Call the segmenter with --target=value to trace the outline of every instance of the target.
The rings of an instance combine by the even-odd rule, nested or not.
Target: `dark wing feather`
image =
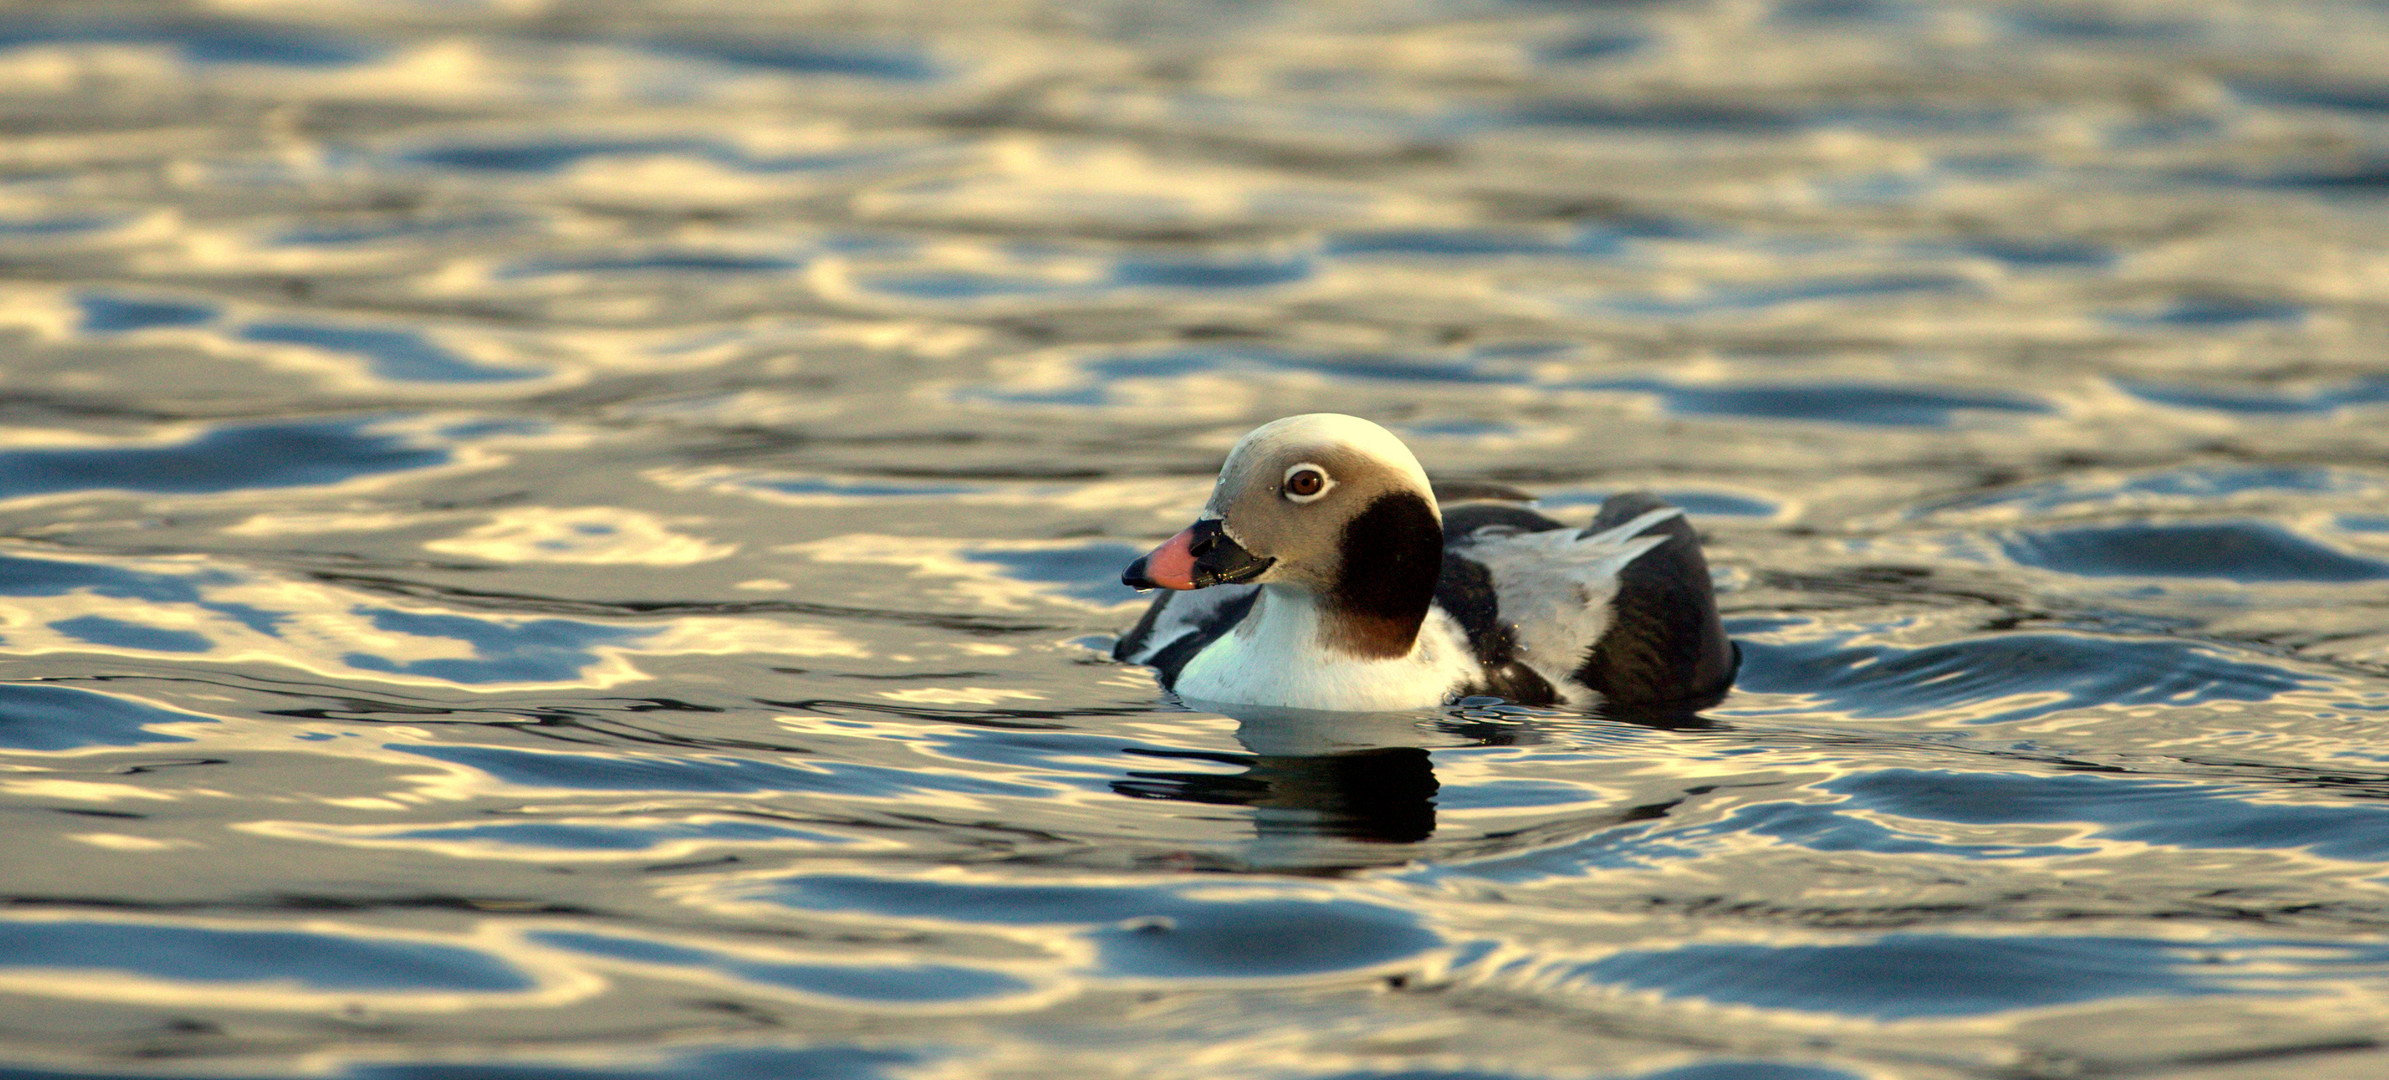
[[[1711,577],[1696,535],[1689,522],[1679,514],[1651,526],[1639,535],[1664,535],[1669,539],[1629,563],[1619,572],[1612,624],[1592,650],[1575,677],[1611,704],[1630,707],[1669,706],[1705,707],[1724,697],[1738,667],[1738,650],[1725,636],[1717,611]],[[1586,535],[1620,526],[1647,512],[1669,505],[1647,492],[1631,492],[1608,498]]]
[[[1249,613],[1260,587],[1256,585],[1216,586],[1192,591],[1163,591],[1148,608],[1137,624],[1117,642],[1112,653],[1115,660],[1154,667],[1164,688],[1171,688],[1185,664],[1206,646],[1228,632]]]

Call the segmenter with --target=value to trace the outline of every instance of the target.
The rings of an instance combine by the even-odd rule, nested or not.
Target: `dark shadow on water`
[[[0,748],[54,752],[88,746],[116,746],[163,742],[182,743],[191,739],[148,730],[152,724],[205,722],[209,718],[174,712],[88,691],[49,686],[0,684]]]
[[[1632,53],[1649,44],[1649,37],[1640,33],[1594,31],[1578,34],[1545,44],[1538,53],[1546,62],[1573,63],[1610,59]]]
[[[2313,675],[2254,656],[2173,640],[2143,640],[2076,633],[2009,631],[1911,648],[1855,641],[1843,634],[1796,642],[1744,642],[1739,687],[1749,691],[1801,695],[1833,713],[1863,720],[1963,712],[1971,723],[2002,723],[2036,718],[2068,710],[2115,706],[2192,706],[2220,702],[2262,702],[2320,682]]]
[[[2000,484],[1939,499],[1916,501],[1906,513],[1913,518],[1951,510],[1973,510],[1996,506],[2012,506],[2039,514],[2062,509],[2170,502],[2222,501],[2250,493],[2272,493],[2295,497],[2351,495],[2375,489],[2368,477],[2338,467],[2313,465],[2193,465],[2110,479],[2061,478],[2016,485]]]
[[[866,1048],[829,1044],[805,1046],[732,1046],[685,1049],[650,1061],[620,1061],[598,1066],[583,1058],[562,1060],[431,1060],[356,1064],[332,1073],[307,1073],[337,1080],[874,1080],[913,1073],[930,1055],[920,1050]],[[103,1072],[0,1068],[0,1080],[89,1080],[96,1077],[158,1077],[155,1071]],[[294,1075],[280,1072],[243,1073],[209,1071],[206,1075],[224,1080],[247,1080]]]
[[[158,627],[97,615],[87,615],[48,623],[50,628],[77,640],[99,645],[135,650],[198,653],[208,652],[214,643],[205,635],[189,631]]]
[[[1752,1059],[1728,1058],[1706,1061],[1644,1073],[1607,1073],[1601,1075],[1619,1080],[1859,1080],[1858,1074],[1839,1069]],[[1375,1071],[1342,1072],[1319,1078],[1323,1080],[1526,1080],[1547,1074],[1478,1070],[1404,1069],[1397,1072]]]
[[[693,139],[614,139],[580,138],[568,139],[510,141],[502,143],[460,142],[424,147],[407,155],[406,160],[419,164],[473,172],[519,172],[542,173],[560,171],[589,158],[609,156],[646,156],[680,154],[707,156],[724,151],[714,143]]]
[[[2373,377],[2347,384],[2297,392],[2255,387],[2236,388],[2207,385],[2166,384],[2134,380],[2116,380],[2117,387],[2145,401],[2175,407],[2251,415],[2327,414],[2348,407],[2389,402],[2389,379]]]
[[[2126,327],[2179,327],[2193,329],[2217,329],[2250,323],[2267,322],[2294,323],[2304,317],[2305,309],[2300,305],[2258,297],[2222,295],[2195,295],[2181,298],[2164,308],[2153,312],[2117,313],[2107,316],[2107,322]]]
[[[929,82],[945,75],[943,67],[916,49],[860,42],[802,38],[704,37],[649,38],[636,44],[658,53],[723,64],[799,75],[827,75],[901,82]]]
[[[362,606],[356,610],[370,619],[377,629],[413,637],[462,641],[473,647],[472,657],[398,660],[357,650],[343,655],[343,661],[360,670],[423,675],[465,684],[569,680],[598,659],[596,649],[608,645],[628,645],[654,635],[653,630],[558,619],[505,622],[462,616],[428,614]]]
[[[2192,171],[2183,175],[2182,180],[2225,186],[2280,190],[2346,198],[2375,198],[2389,193],[2389,162],[2374,157],[2350,161],[2327,161],[2266,171],[2240,172],[2217,170]]]
[[[1052,927],[1074,935],[1090,946],[1090,971],[1097,976],[1154,979],[1268,978],[1345,972],[1398,961],[1440,946],[1444,941],[1412,911],[1368,901],[1287,892],[1270,882],[1232,883],[1168,878],[1154,884],[1104,885],[1055,880],[1024,884],[964,878],[880,877],[806,873],[773,882],[756,899],[796,910],[866,916],[879,925],[947,926],[958,920],[999,925]]]
[[[306,68],[335,68],[355,65],[379,57],[385,51],[379,44],[352,37],[336,37],[307,27],[225,19],[183,18],[148,20],[97,18],[47,19],[26,17],[20,12],[0,34],[0,51],[31,46],[101,44],[173,47],[184,62],[197,65],[263,65]],[[83,5],[59,4],[52,10],[70,12]]]
[[[1898,272],[1875,275],[1809,278],[1786,281],[1717,285],[1691,297],[1622,294],[1602,302],[1602,307],[1616,314],[1639,318],[1680,319],[1712,315],[1759,312],[1790,305],[1824,302],[1849,303],[1935,293],[1961,295],[1976,291],[1977,284],[1962,275],[1944,273]]]
[[[405,437],[372,431],[374,418],[272,423],[218,427],[182,443],[128,445],[120,447],[30,448],[0,452],[0,498],[101,489],[180,493],[210,493],[244,489],[330,484],[365,475],[428,467],[448,462],[447,450],[414,445]]]
[[[517,991],[532,988],[535,980],[498,955],[473,948],[299,930],[150,925],[114,920],[92,920],[0,923],[0,952],[15,965],[40,968],[122,972],[165,980],[224,983],[279,981],[307,988],[364,991],[432,988],[459,991]]]
[[[1381,843],[1411,843],[1425,840],[1434,833],[1436,781],[1428,751],[1419,747],[1393,747],[1307,756],[1233,755],[1131,748],[1128,753],[1164,759],[1194,759],[1244,768],[1242,773],[1131,771],[1128,779],[1113,782],[1113,790],[1130,797],[1249,807],[1284,812],[1255,820],[1259,832],[1281,831]]]
[[[474,137],[422,143],[399,153],[397,160],[406,164],[473,173],[550,174],[562,172],[595,158],[682,158],[700,160],[735,171],[763,174],[832,170],[883,160],[883,153],[798,153],[781,156],[757,155],[732,142],[711,138],[675,137],[544,136],[530,134],[502,140]]]
[[[2211,578],[2246,583],[2285,582],[2357,582],[2389,578],[2389,565],[2340,552],[2268,522],[2231,521],[2171,525],[2135,524],[2012,534],[1999,540],[2009,557],[2020,563],[2082,576],[2101,577],[2137,576]]]
[[[512,264],[497,271],[495,277],[506,280],[564,274],[605,273],[671,275],[688,273],[716,274],[774,273],[796,269],[804,265],[800,259],[724,252],[666,250],[644,253],[613,255],[595,255],[534,259]]]
[[[2201,958],[2207,950],[2153,938],[1893,934],[1862,943],[1786,946],[1707,944],[1622,952],[1584,966],[1578,973],[1588,981],[1619,984],[1714,1002],[1817,1011],[1890,1020],[1920,1017],[1976,1015],[2070,1003],[2143,996],[2178,998],[2271,991],[2251,977],[2246,963],[2221,963]],[[2378,949],[2346,949],[2363,962],[2377,962]]]
[[[1122,286],[1200,289],[1262,288],[1301,280],[1311,275],[1312,267],[1306,258],[1278,259],[1263,257],[1240,260],[1150,256],[1123,258],[1113,268],[1112,281]]]
[[[1799,125],[1798,114],[1732,103],[1586,98],[1549,98],[1529,101],[1510,110],[1504,119],[1516,125],[1679,133],[1756,135],[1793,129]]]
[[[78,297],[76,301],[82,312],[82,328],[89,333],[121,333],[156,327],[174,327],[198,325],[213,320],[221,310],[218,305],[148,297],[132,297],[93,293],[88,293]]]
[[[1953,424],[1962,412],[1982,412],[2045,415],[2056,411],[2049,403],[2024,395],[2000,392],[1848,383],[1696,385],[1649,379],[1586,381],[1567,385],[1571,389],[1655,394],[1668,412],[1680,415],[1723,415],[1864,425],[1945,427]]]
[[[1441,789],[1428,747],[1481,747],[1534,745],[1547,737],[1530,713],[1490,699],[1473,699],[1437,713],[1349,713],[1201,704],[1239,721],[1238,739],[1251,754],[1131,748],[1125,752],[1144,758],[1224,766],[1242,771],[1175,769],[1134,770],[1110,785],[1115,792],[1133,798],[1252,808],[1255,834],[1262,839],[1319,839],[1381,844],[1413,844],[1433,838],[1437,827],[1437,797]],[[1699,713],[1719,698],[1673,706],[1601,711],[1598,719],[1667,731],[1713,728],[1714,723]]]

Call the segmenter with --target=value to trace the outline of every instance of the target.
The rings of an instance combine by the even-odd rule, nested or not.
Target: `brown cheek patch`
[[[1321,634],[1325,646],[1361,657],[1383,659],[1408,655],[1432,600],[1441,568],[1443,540],[1440,524],[1431,506],[1415,492],[1400,491],[1380,496],[1345,525],[1339,544],[1342,556],[1335,582],[1325,595],[1327,620]]]

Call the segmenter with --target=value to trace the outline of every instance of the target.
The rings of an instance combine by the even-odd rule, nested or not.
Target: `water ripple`
[[[190,737],[152,730],[153,725],[207,723],[209,718],[176,712],[87,691],[52,686],[0,685],[0,749],[55,751],[87,746],[191,742]]]
[[[28,1078],[1226,1076],[1273,1080],[1714,1080],[2381,1073],[2389,646],[2389,481],[2380,426],[2386,8],[2315,0],[2212,7],[1984,0],[1961,9],[1848,0],[1731,4],[957,5],[397,3],[61,5],[0,1],[0,310],[0,859],[0,1073]],[[1119,569],[1195,512],[1237,436],[1272,416],[1322,409],[1371,416],[1399,433],[1446,492],[1516,485],[1568,520],[1617,491],[1653,490],[1693,513],[1744,660],[1736,694],[1703,713],[1570,712],[1478,699],[1403,714],[1221,714],[1188,707],[1107,649],[1140,608]]]
[[[2389,853],[2389,808],[2370,804],[2302,805],[2253,800],[2208,786],[2093,775],[2026,776],[1887,769],[1825,785],[1867,807],[1910,818],[1971,823],[2073,822],[2098,824],[2095,837],[2190,848],[2303,848],[2328,858],[2376,863]]]
[[[165,45],[173,47],[185,62],[200,65],[251,64],[308,68],[326,68],[356,65],[379,57],[381,48],[357,36],[341,36],[302,26],[223,19],[173,19],[154,21],[19,20],[13,28],[0,34],[0,50],[76,44]]]
[[[2021,563],[2084,576],[2162,576],[2219,578],[2240,582],[2357,582],[2389,577],[2389,563],[2351,556],[2296,535],[2274,524],[2255,522],[2226,522],[2207,524],[2154,525],[2138,524],[2024,534],[2001,539],[2008,556]]]
[[[431,467],[451,460],[448,452],[386,429],[378,418],[219,426],[174,443],[106,448],[47,448],[0,450],[0,498],[98,489],[202,493],[336,483],[360,476]]]
[[[1379,966],[1439,945],[1437,937],[1397,909],[1353,901],[1288,898],[1257,890],[1005,885],[812,876],[782,882],[765,895],[771,901],[797,908],[897,918],[944,920],[966,913],[978,920],[1004,924],[1076,927],[1096,949],[1096,970],[1113,977],[1194,979],[1283,977]]]
[[[1949,715],[1973,723],[2009,723],[2076,709],[2113,705],[2196,705],[2220,702],[2262,702],[2302,688],[2322,685],[2319,678],[2256,659],[2236,659],[2210,647],[2174,641],[2137,641],[2076,634],[2012,633],[1913,648],[1851,643],[1847,638],[1826,638],[1783,644],[1743,640],[1744,664],[1738,686],[1753,692],[1796,694],[1833,704],[1837,712],[1861,718]]]
[[[536,377],[537,372],[479,364],[435,343],[416,330],[281,323],[253,323],[237,331],[242,340],[272,344],[287,344],[364,357],[376,377],[396,380],[450,382],[507,381]]]
[[[2281,943],[2238,941],[2199,943],[2120,937],[2017,937],[1890,935],[1863,944],[1790,946],[1690,945],[1662,951],[1625,952],[1582,968],[1580,977],[1725,1003],[1822,1011],[1882,1019],[1974,1015],[2124,997],[2193,997],[2210,995],[2289,992],[2265,987],[2245,970],[2263,964],[2256,956],[2234,963],[2222,957]],[[2342,959],[2374,965],[2386,959],[2377,949],[2334,948]]]
[[[576,932],[535,932],[529,937],[538,944],[637,965],[646,970],[695,969],[761,985],[865,1003],[939,1003],[1015,995],[1031,988],[1029,983],[1001,972],[942,965],[776,962],[642,939]]]
[[[392,746],[395,751],[466,766],[510,784],[528,787],[613,791],[754,792],[785,791],[826,791],[876,798],[896,798],[933,792],[967,795],[1001,795],[1033,798],[1045,794],[1042,788],[966,776],[942,775],[924,769],[903,770],[852,763],[783,764],[735,758],[679,758],[582,755],[470,746]]]

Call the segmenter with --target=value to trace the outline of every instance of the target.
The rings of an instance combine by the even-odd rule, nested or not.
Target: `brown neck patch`
[[[1321,642],[1332,650],[1367,659],[1396,659],[1407,655],[1414,645],[1424,617],[1408,621],[1336,611],[1330,607],[1321,630]]]
[[[1333,587],[1322,597],[1322,643],[1330,649],[1369,659],[1396,659],[1411,652],[1434,595],[1443,557],[1443,531],[1431,505],[1413,491],[1382,495],[1346,524],[1340,542],[1342,560]]]

